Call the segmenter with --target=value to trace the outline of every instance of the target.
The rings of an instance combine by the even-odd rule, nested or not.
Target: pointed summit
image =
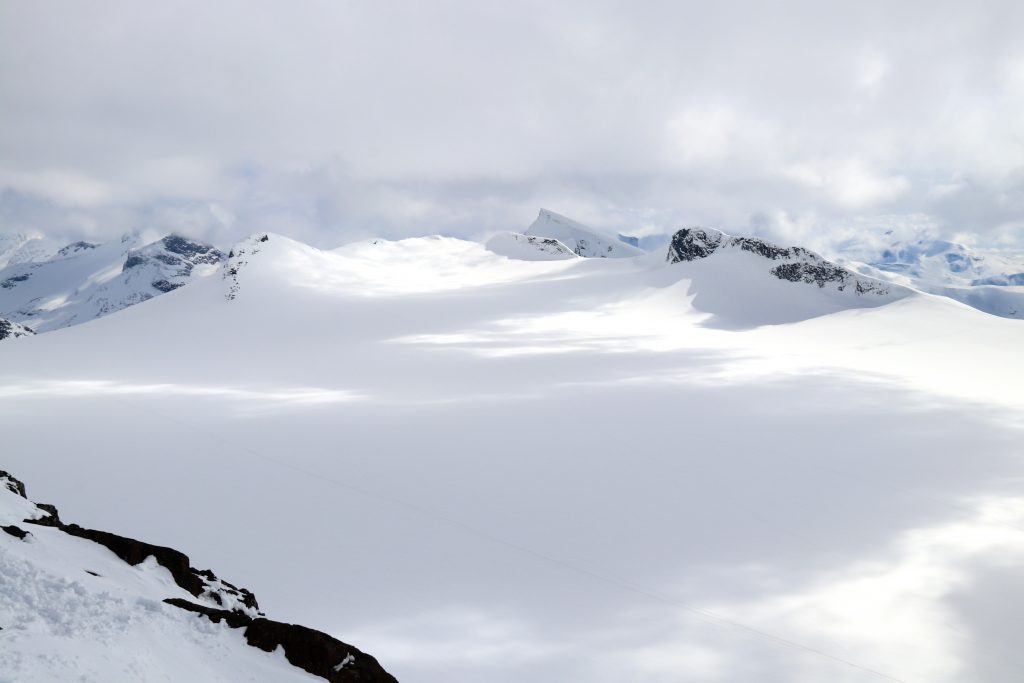
[[[576,254],[580,256],[595,258],[617,258],[638,256],[644,253],[642,250],[619,240],[616,235],[584,225],[554,212],[541,208],[537,218],[525,232],[526,236],[553,238],[564,244]]]

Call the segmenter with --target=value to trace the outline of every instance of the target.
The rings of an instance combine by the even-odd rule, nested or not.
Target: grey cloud
[[[185,230],[223,243],[258,229],[274,229],[327,247],[374,233],[390,237],[437,232],[468,236],[491,230],[523,228],[540,205],[598,224],[641,234],[696,223],[820,243],[845,230],[925,222],[939,235],[969,234],[980,240],[1012,239],[1024,230],[1020,177],[1024,166],[1024,52],[1015,34],[1024,14],[1015,2],[979,3],[629,3],[309,2],[300,6],[265,2],[180,3],[160,7],[116,3],[0,4],[0,231],[33,226],[63,235],[114,235],[129,229]]]

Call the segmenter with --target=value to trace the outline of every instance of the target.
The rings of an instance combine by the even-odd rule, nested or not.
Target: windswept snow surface
[[[518,682],[838,681],[1001,682],[1020,678],[1019,616],[1024,610],[1024,498],[1021,494],[1024,423],[1024,326],[939,297],[894,288],[887,296],[865,296],[772,277],[757,254],[737,250],[690,262],[666,264],[664,253],[621,259],[514,260],[470,242],[441,238],[369,242],[323,252],[272,234],[241,244],[221,275],[85,325],[0,344],[1,465],[31,484],[35,499],[61,501],[61,513],[81,524],[188,549],[194,561],[254,590],[268,614],[328,631],[371,652],[400,680]]]

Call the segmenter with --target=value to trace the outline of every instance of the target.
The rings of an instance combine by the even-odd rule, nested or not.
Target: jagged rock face
[[[6,319],[0,318],[0,340],[34,335],[34,331],[30,328],[15,322]]]
[[[770,274],[782,280],[812,284],[822,288],[830,286],[840,291],[851,291],[857,294],[885,295],[889,291],[887,286],[879,281],[857,275],[802,247],[781,247],[757,238],[729,236],[719,230],[699,228],[685,228],[676,232],[671,239],[666,258],[669,263],[688,262],[709,257],[715,253],[732,250],[746,251],[773,262],[784,262],[769,269]]]
[[[720,231],[695,228],[687,228],[678,231],[674,234],[671,240],[667,257],[668,263],[675,263],[694,260],[707,257],[717,249],[721,243],[724,235]]]
[[[289,664],[333,683],[398,683],[372,656],[325,633],[302,626],[266,619],[252,592],[218,578],[211,570],[198,570],[191,566],[188,556],[177,550],[102,531],[94,530],[63,522],[54,506],[28,502],[25,485],[8,472],[0,471],[0,496],[16,496],[24,501],[16,508],[29,515],[16,524],[0,524],[0,530],[22,542],[33,543],[33,528],[43,527],[98,544],[108,549],[122,561],[133,566],[154,561],[169,572],[175,584],[195,598],[196,602],[179,597],[164,598],[164,603],[217,623],[225,622],[232,629],[245,629],[237,635],[244,644],[271,653],[280,648]],[[86,573],[99,578],[98,573],[85,569]]]

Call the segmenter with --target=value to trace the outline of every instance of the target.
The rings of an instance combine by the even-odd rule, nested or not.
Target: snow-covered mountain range
[[[97,244],[81,241],[64,246],[46,258],[23,261],[19,255],[29,242],[22,243],[4,268],[0,269],[0,317],[23,324],[36,332],[44,332],[95,319],[176,289],[195,277],[212,274],[226,257],[222,252],[211,245],[172,234],[148,245],[139,245],[136,237],[127,235],[120,240],[105,244]]]
[[[861,273],[951,298],[992,314],[1004,317],[1024,319],[1024,254],[974,250],[958,243],[918,236],[908,240],[878,241],[853,241],[842,244],[841,253],[844,261]]]
[[[1012,681],[1019,670],[1015,623],[1024,601],[1015,589],[1024,560],[1024,508],[1017,488],[1024,409],[1024,326],[890,280],[881,280],[805,249],[698,228],[681,229],[658,250],[609,259],[603,235],[551,219],[552,234],[503,234],[485,243],[442,237],[363,241],[324,251],[271,232],[255,234],[233,247],[211,275],[96,320],[0,343],[0,466],[30,483],[34,496],[60,502],[62,516],[125,538],[158,539],[259,595],[259,610],[371,651],[399,680],[515,682],[836,681]],[[246,645],[246,630],[161,602],[169,597],[199,605],[208,616],[223,608],[180,586],[155,559],[129,565],[87,539],[20,522],[41,515],[26,499],[10,494],[4,524],[34,533],[28,542],[6,534],[0,586],[16,586],[0,604],[0,670],[25,683],[59,680],[65,670],[88,682],[115,680],[128,666],[138,680],[210,680],[238,661],[220,680],[293,680],[287,650],[269,654]],[[61,258],[91,258],[101,247],[78,246]],[[168,662],[165,645],[179,642],[185,663]],[[125,248],[117,281],[135,268]],[[164,243],[154,255],[190,251]]]

